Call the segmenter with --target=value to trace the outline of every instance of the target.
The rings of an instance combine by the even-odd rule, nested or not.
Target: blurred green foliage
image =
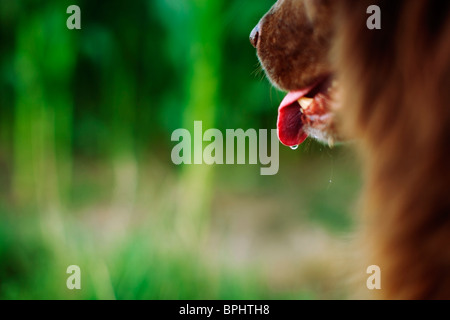
[[[0,275],[0,299],[203,299],[314,298],[343,296],[339,289],[317,289],[315,284],[274,287],[254,261],[238,268],[223,247],[215,243],[214,234],[222,232],[222,243],[232,243],[237,235],[226,231],[225,223],[215,227],[223,212],[222,196],[230,194],[237,198],[227,203],[239,203],[242,194],[251,201],[238,208],[240,219],[263,199],[273,199],[273,213],[286,212],[277,221],[296,219],[297,204],[309,209],[296,225],[314,221],[330,232],[344,233],[352,228],[346,200],[359,185],[351,167],[330,162],[341,154],[310,142],[298,153],[281,150],[281,176],[262,178],[252,166],[221,168],[204,166],[176,167],[170,162],[171,132],[180,127],[191,129],[194,120],[202,120],[205,128],[274,128],[281,94],[266,81],[247,37],[253,27],[275,1],[205,0],[65,1],[1,0],[0,5]],[[65,286],[67,265],[78,264],[82,271],[82,291],[70,291]],[[67,6],[75,4],[81,7],[82,30],[66,29]],[[343,182],[345,193],[332,185],[330,178]],[[312,174],[311,166],[315,166],[318,175]],[[317,163],[325,163],[325,172]],[[276,229],[276,223],[265,227]],[[329,196],[332,202],[322,202]]]

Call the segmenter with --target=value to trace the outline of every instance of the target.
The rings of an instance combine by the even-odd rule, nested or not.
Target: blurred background
[[[260,176],[260,165],[176,166],[171,161],[171,133],[178,128],[193,129],[193,120],[203,120],[203,129],[272,129],[276,127],[277,108],[284,95],[270,86],[259,66],[254,49],[247,40],[250,32],[274,0],[146,0],[122,1],[0,0],[0,299],[342,299],[347,297],[346,285],[342,283],[340,263],[345,259],[348,239],[354,228],[353,206],[360,184],[355,156],[342,146],[332,149],[309,140],[295,151],[280,145],[280,170],[276,176]],[[66,28],[67,7],[73,3],[81,8],[81,31]],[[81,269],[81,290],[67,290],[68,265],[78,265]]]

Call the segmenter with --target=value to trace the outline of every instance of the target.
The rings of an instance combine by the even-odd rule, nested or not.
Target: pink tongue
[[[288,93],[281,103],[278,114],[278,123],[277,121],[278,136],[281,143],[290,147],[299,145],[306,140],[307,134],[303,130],[303,124],[301,120],[301,115],[300,106],[297,101],[298,100],[310,92],[311,87],[302,90]]]

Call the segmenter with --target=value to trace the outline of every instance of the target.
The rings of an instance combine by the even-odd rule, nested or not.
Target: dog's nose
[[[250,41],[253,46],[253,47],[257,48],[257,46],[259,38],[260,28],[260,24],[258,23],[254,29],[252,31],[250,35]]]

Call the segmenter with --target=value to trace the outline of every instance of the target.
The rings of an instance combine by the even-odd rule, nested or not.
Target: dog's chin
[[[334,112],[339,105],[336,101],[337,91],[337,82],[330,73],[330,75],[319,77],[312,81],[310,85],[305,86],[292,90],[286,90],[284,85],[270,77],[269,78],[274,86],[288,93],[281,103],[279,108],[277,125],[278,135],[280,142],[289,147],[295,147],[301,144],[309,137],[333,147],[335,143],[340,142],[335,129],[335,116]]]

